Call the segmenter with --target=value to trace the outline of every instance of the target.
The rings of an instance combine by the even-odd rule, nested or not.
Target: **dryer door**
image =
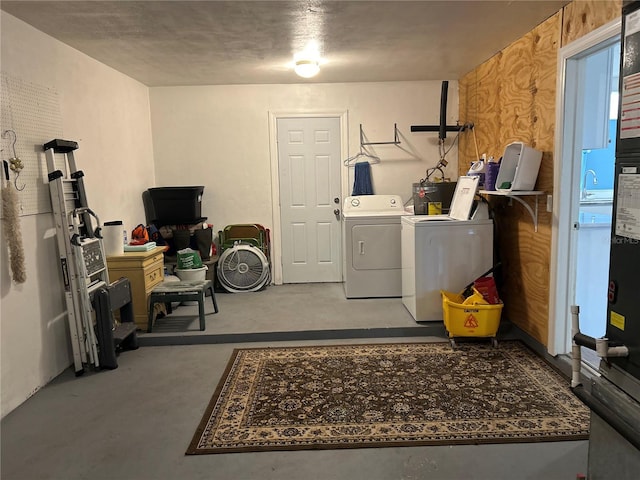
[[[352,267],[356,270],[376,270],[397,269],[401,269],[401,252],[400,235],[401,227],[399,222],[393,223],[369,225],[355,225],[352,229]]]

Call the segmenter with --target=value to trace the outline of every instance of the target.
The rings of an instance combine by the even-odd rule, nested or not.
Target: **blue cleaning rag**
[[[353,191],[352,195],[369,195],[373,194],[373,190],[370,170],[370,166],[369,162],[360,162],[355,164],[355,168],[354,181]]]

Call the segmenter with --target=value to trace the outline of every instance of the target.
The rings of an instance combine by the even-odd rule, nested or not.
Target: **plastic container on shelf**
[[[478,184],[479,188],[484,188],[485,183],[486,169],[486,155],[483,155],[483,159],[472,163],[470,168],[467,173],[467,176],[478,176],[479,178]]]
[[[490,162],[485,165],[485,182],[484,189],[490,191],[495,191],[496,182],[498,174],[500,167],[500,163]]]
[[[495,184],[495,189],[502,192],[521,191],[533,191],[537,178],[542,157],[542,152],[528,146],[521,142],[515,142],[508,145],[505,149],[500,165]]]

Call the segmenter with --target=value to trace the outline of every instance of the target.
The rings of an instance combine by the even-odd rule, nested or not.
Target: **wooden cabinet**
[[[164,247],[158,247],[153,250],[145,252],[126,252],[122,255],[107,257],[107,263],[109,279],[112,282],[124,276],[130,280],[134,315],[134,320],[138,329],[146,331],[148,322],[148,314],[149,296],[153,287],[163,281],[164,275]]]

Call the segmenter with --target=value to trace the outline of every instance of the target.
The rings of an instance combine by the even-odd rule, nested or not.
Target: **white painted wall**
[[[259,223],[272,230],[272,209],[269,112],[307,113],[348,111],[349,157],[360,149],[359,127],[361,123],[368,142],[392,142],[395,122],[400,132],[401,146],[374,146],[368,148],[383,160],[372,167],[374,190],[376,194],[400,194],[406,202],[411,196],[412,184],[424,177],[427,168],[435,166],[438,160],[437,133],[410,132],[411,125],[437,125],[439,120],[441,81],[419,82],[268,85],[212,86],[150,88],[151,114],[157,186],[205,185],[201,212],[218,231],[230,224]],[[449,84],[447,124],[456,124],[458,107],[458,83],[452,80]],[[454,179],[457,175],[457,144],[446,157],[450,161],[446,173]],[[343,176],[349,175],[348,182],[343,182],[352,189],[354,168],[343,167]],[[447,132],[447,148],[451,145],[456,133]],[[343,197],[351,193],[345,190]]]
[[[14,78],[52,88],[59,95],[64,139],[79,141],[80,147],[76,154],[77,165],[85,172],[85,184],[90,205],[102,221],[122,219],[129,230],[138,223],[144,222],[144,212],[141,199],[141,192],[154,184],[153,158],[149,114],[149,99],[147,87],[57,41],[6,13],[0,11],[2,72]],[[11,282],[6,248],[0,248],[1,315],[0,320],[1,412],[2,418],[72,363],[64,300],[52,213],[20,217],[26,258],[27,282],[18,286]]]
[[[438,124],[441,82],[419,82],[189,87],[149,88],[49,37],[4,12],[0,12],[2,70],[5,74],[54,89],[59,94],[64,137],[81,143],[76,158],[83,171],[90,204],[103,221],[122,219],[128,230],[145,221],[141,195],[148,186],[204,185],[203,213],[217,230],[229,224],[256,222],[272,228],[269,112],[303,113],[348,111],[349,156],[359,152],[359,127],[362,123],[368,142],[392,141],[394,122],[399,126],[401,145],[369,147],[383,160],[371,170],[376,194],[399,194],[407,201],[411,195],[411,184],[424,177],[426,169],[435,165],[439,158],[436,133],[410,133],[410,125]],[[28,280],[19,286],[10,281],[6,248],[0,248],[0,315],[1,415],[7,414],[72,363],[52,217],[51,213],[21,217]],[[457,121],[458,101],[457,82],[450,81],[447,124]],[[457,168],[457,148],[451,149],[447,174],[455,179]],[[354,170],[344,167],[343,172],[351,189]],[[456,135],[448,132],[447,149]]]

